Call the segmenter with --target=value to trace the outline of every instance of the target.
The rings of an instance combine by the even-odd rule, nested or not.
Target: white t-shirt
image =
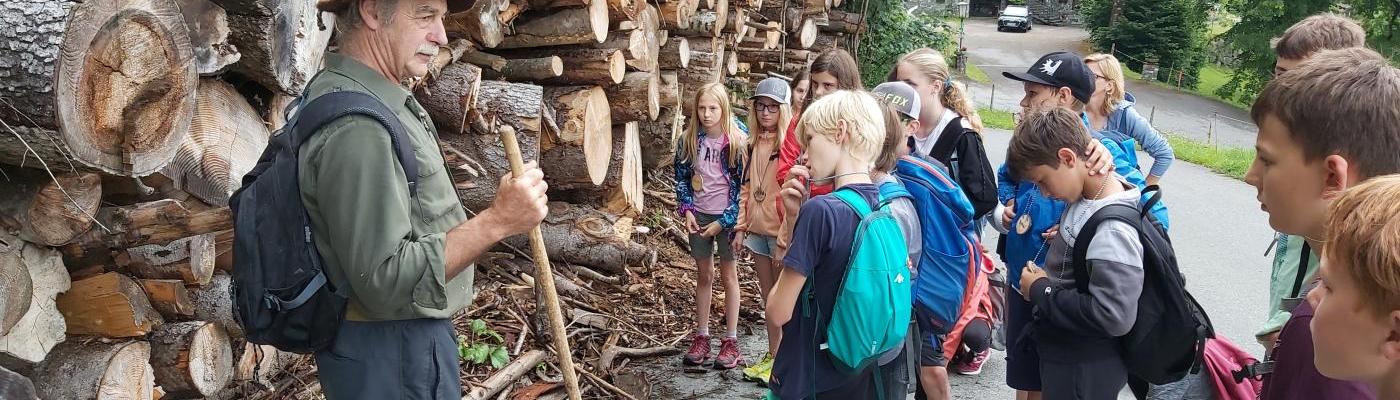
[[[915,149],[919,155],[928,155],[931,150],[934,146],[941,134],[948,124],[952,122],[959,114],[950,109],[946,108],[938,123],[933,128],[925,138],[915,137]]]

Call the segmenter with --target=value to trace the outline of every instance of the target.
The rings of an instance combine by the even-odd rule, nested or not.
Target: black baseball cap
[[[1062,87],[1070,87],[1073,97],[1084,103],[1088,103],[1095,89],[1095,81],[1094,76],[1083,61],[1080,55],[1070,52],[1054,52],[1043,56],[1024,73],[1002,72],[1003,76],[1017,81],[1037,83],[1057,88]]]

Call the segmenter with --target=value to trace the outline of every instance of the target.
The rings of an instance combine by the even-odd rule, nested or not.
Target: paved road
[[[995,31],[995,20],[986,18],[967,19],[964,46],[968,48],[969,62],[977,66],[991,77],[992,84],[971,83],[974,102],[982,106],[992,103],[998,110],[1017,111],[1022,93],[1022,84],[1001,76],[1002,71],[1024,71],[1043,54],[1056,51],[1072,51],[1088,55],[1085,43],[1089,33],[1080,28],[1037,25],[1028,33]],[[1154,123],[1160,131],[1178,133],[1200,140],[1207,140],[1213,114],[1218,113],[1213,134],[1217,144],[1228,147],[1253,147],[1256,128],[1245,111],[1223,102],[1138,81],[1128,81],[1128,89],[1137,99],[1137,110],[1145,116],[1151,116],[1155,112]]]

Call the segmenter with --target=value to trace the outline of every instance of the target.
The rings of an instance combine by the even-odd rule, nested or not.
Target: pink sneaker
[[[975,354],[969,353],[957,364],[956,372],[961,375],[978,375],[982,371],[983,365],[989,357],[990,351],[988,349]]]
[[[737,367],[742,361],[742,357],[737,344],[737,339],[727,337],[722,339],[720,349],[714,365],[714,369],[731,369]]]
[[[693,337],[691,346],[684,356],[683,362],[687,365],[695,366],[703,364],[708,358],[710,353],[711,341],[709,336],[696,333]]]

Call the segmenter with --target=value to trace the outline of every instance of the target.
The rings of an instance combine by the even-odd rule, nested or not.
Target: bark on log
[[[117,255],[116,264],[133,276],[145,279],[179,279],[188,284],[195,285],[207,285],[214,274],[215,250],[215,235],[210,233],[177,240],[168,244],[155,244],[133,247]]]
[[[863,32],[865,27],[864,22],[865,18],[862,14],[858,13],[835,10],[828,11],[828,22],[821,30],[824,32],[838,32],[848,34],[854,34]]]
[[[593,0],[596,1],[606,1],[609,14],[609,18],[614,21],[625,20],[633,20],[637,19],[638,14],[644,10],[647,4],[644,0]]]
[[[639,137],[643,166],[645,170],[654,170],[670,164],[673,160],[675,149],[675,137],[678,137],[685,124],[685,118],[682,112],[683,108],[679,105],[672,107],[663,107],[657,121],[639,124]]]
[[[64,340],[66,331],[64,318],[55,305],[55,298],[59,293],[69,290],[71,283],[57,252],[45,247],[28,243],[8,234],[0,233],[0,268],[3,291],[0,295],[3,299],[7,332],[0,332],[0,366],[17,370],[25,370],[42,361],[53,347]],[[13,298],[16,293],[25,293],[30,297],[26,299]],[[19,318],[9,323],[16,311],[20,312]]]
[[[726,14],[727,20],[723,28],[723,32],[732,34],[736,37],[743,37],[747,36],[749,29],[747,11],[741,8],[736,8]]]
[[[609,19],[605,1],[594,1],[586,8],[572,8],[553,10],[548,15],[538,15],[526,22],[517,24],[514,35],[506,36],[496,48],[520,48],[563,45],[583,44],[601,42],[606,38]]]
[[[480,0],[474,2],[468,10],[448,15],[443,22],[444,28],[450,35],[471,38],[474,42],[489,48],[497,46],[504,39],[504,24],[499,19],[499,14],[506,10],[510,3],[506,0]]]
[[[555,85],[578,85],[582,84],[609,85],[620,83],[626,71],[625,57],[622,51],[609,49],[548,48],[550,49],[530,49],[505,52],[500,53],[507,58],[537,58],[553,56],[558,56],[566,67],[558,77],[547,79],[538,80],[537,83]]]
[[[541,161],[545,174],[550,186],[550,199],[577,204],[583,204],[602,207],[618,189],[621,182],[623,156],[625,152],[623,145],[625,123],[611,126],[604,160],[596,161],[602,165],[604,178],[601,182],[594,183],[586,170],[579,167],[589,163],[585,153],[572,144],[558,144],[546,142],[548,149],[542,152]]]
[[[216,270],[225,271],[225,273],[232,273],[232,254],[233,230],[226,230],[216,234],[216,243],[215,241],[216,257],[215,264]]]
[[[45,362],[37,368],[33,377],[35,385],[41,398],[82,400],[113,399],[149,400],[153,398],[154,381],[153,372],[149,362],[151,353],[150,344],[140,341],[109,343],[93,340],[74,339],[59,345]]]
[[[72,289],[57,297],[57,307],[64,317],[69,334],[94,335],[109,338],[137,337],[146,335],[156,326],[164,323],[163,319],[152,307],[140,285],[130,278],[118,273],[112,272],[72,282]]]
[[[138,281],[153,307],[167,320],[186,319],[194,315],[193,303],[184,282],[180,280],[168,279],[143,279]]]
[[[697,12],[698,0],[677,0],[675,1],[661,3],[658,9],[660,16],[660,25],[662,29],[669,30],[682,30],[687,29],[691,26],[694,17]]]
[[[0,367],[0,398],[9,399],[26,400],[38,398],[32,381],[26,377],[3,367]]]
[[[164,324],[150,334],[151,356],[150,362],[154,373],[154,382],[166,392],[166,399],[204,398],[215,394],[229,383],[233,374],[233,358],[231,341],[224,329],[215,324],[200,321]]]
[[[232,69],[273,90],[292,95],[300,94],[309,80],[321,69],[323,59],[334,25],[334,15],[330,13],[319,13],[313,1],[255,0],[212,0],[227,10],[232,42],[242,54],[242,58]]]
[[[231,286],[232,282],[230,275],[216,274],[211,280],[208,286],[196,288],[190,288],[190,297],[194,307],[194,317],[199,320],[216,323],[226,331],[230,337],[240,339],[244,338],[244,333],[233,315]]]
[[[630,218],[620,217],[586,207],[551,201],[549,214],[541,226],[551,259],[614,273],[623,273],[627,266],[648,266],[655,262],[655,251],[630,240],[633,229]],[[518,247],[527,246],[528,237],[516,236],[504,241]]]
[[[99,265],[112,259],[114,251],[150,244],[163,244],[187,237],[232,229],[233,225],[229,209],[224,207],[198,211],[192,210],[179,201],[168,199],[128,206],[100,208],[96,218],[108,231],[96,225],[61,248],[66,262],[70,267]]]
[[[10,77],[0,87],[0,96],[11,104],[0,106],[0,118],[13,126],[28,126],[42,129],[26,131],[26,141],[36,145],[43,141],[43,131],[57,131],[76,164],[113,174],[133,176],[150,174],[168,162],[183,138],[193,112],[197,79],[187,26],[173,0],[121,1],[99,0],[73,5],[64,0],[35,6],[33,0],[12,5],[6,2],[5,18],[36,19],[32,22],[0,21],[0,25],[17,28],[0,35],[1,58],[17,61],[3,72]],[[54,167],[69,162],[61,157],[44,159]],[[9,149],[9,154],[21,154],[23,150]]]
[[[727,10],[722,12],[711,10],[702,10],[696,12],[691,19],[688,27],[673,29],[675,33],[682,36],[697,37],[720,37],[725,26],[724,19],[727,15]]]
[[[500,177],[510,173],[510,164],[497,136],[493,133],[470,129],[460,135],[443,135],[439,138],[443,144],[444,158],[450,170],[463,205],[474,211],[480,211],[490,206],[498,187]],[[492,120],[512,126],[516,130],[523,157],[527,160],[538,159],[539,140],[542,133],[543,93],[541,87],[528,84],[493,81],[483,81],[476,102],[470,113],[486,120]]]
[[[735,49],[740,61],[752,63],[764,62],[769,63],[793,63],[805,65],[809,58],[813,56],[811,52],[804,50],[783,49],[777,50],[768,50],[753,48],[745,48],[741,47]]]
[[[660,106],[660,79],[659,74],[648,72],[631,72],[626,74],[621,84],[608,87],[605,92],[607,97],[614,123],[655,120],[658,115]]]
[[[538,58],[526,58],[508,59],[499,72],[488,69],[482,71],[483,77],[487,79],[504,79],[512,81],[536,81],[556,78],[562,75],[564,71],[564,63],[558,56],[549,56]]]
[[[220,80],[206,79],[200,82],[195,114],[186,139],[181,145],[174,159],[160,172],[178,188],[208,204],[219,206],[227,205],[229,196],[241,185],[241,179],[257,162],[271,135],[256,111],[232,86]]]
[[[474,104],[479,91],[482,69],[474,65],[460,62],[447,65],[439,74],[415,91],[415,97],[431,117],[441,134],[454,134],[463,132],[466,128],[467,111]]]
[[[682,37],[674,37],[667,41],[666,44],[659,49],[658,62],[658,66],[662,69],[669,70],[682,69],[687,68],[691,59],[691,51],[688,38]]]
[[[548,353],[537,350],[532,350],[520,356],[500,370],[493,374],[479,385],[474,386],[463,398],[463,400],[484,400],[491,399],[495,395],[518,380],[526,374],[534,370],[535,366],[547,359]]]
[[[555,111],[560,130],[558,136],[542,138],[540,145],[541,165],[549,182],[554,183],[556,178],[586,171],[590,182],[597,186],[605,180],[612,147],[612,116],[607,96],[601,88],[576,86],[545,89],[545,102]],[[553,152],[567,153],[580,151],[583,156],[583,171],[579,171],[580,164],[566,165],[544,161]]]
[[[190,33],[190,39],[194,54],[197,73],[202,76],[219,75],[240,59],[241,55],[235,46],[229,42],[230,31],[225,10],[221,7],[207,0],[178,0],[180,9]]]
[[[91,216],[95,213],[102,194],[100,175],[93,173],[59,174],[55,182],[46,171],[20,168],[0,168],[0,183],[7,187],[0,191],[0,229],[16,233],[24,240],[48,246],[54,246],[66,243],[88,229],[92,222]]]
[[[814,39],[812,45],[806,49],[814,53],[819,53],[839,47],[837,41],[837,37],[832,35],[822,34],[817,34]]]

